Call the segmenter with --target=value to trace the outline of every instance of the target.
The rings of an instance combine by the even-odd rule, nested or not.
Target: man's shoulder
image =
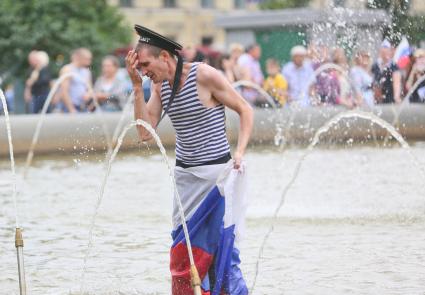
[[[62,74],[70,72],[72,70],[72,66],[71,64],[67,64],[63,66],[60,70],[60,74]]]
[[[314,71],[314,69],[313,64],[311,60],[304,60],[302,64],[302,67],[301,68],[306,71]]]
[[[200,63],[198,66],[197,71],[197,81],[203,83],[203,82],[207,82],[212,79],[216,78],[220,74],[218,70],[209,65],[204,63]]]
[[[282,69],[282,72],[283,74],[291,72],[294,68],[294,66],[293,62],[289,62],[285,64],[284,65]]]

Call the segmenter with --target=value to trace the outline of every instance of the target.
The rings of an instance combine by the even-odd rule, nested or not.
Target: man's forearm
[[[247,104],[244,109],[239,115],[240,115],[240,131],[238,137],[238,142],[236,152],[240,154],[240,155],[244,155],[247,146],[249,141],[250,136],[252,131],[253,123],[253,111],[251,107]]]
[[[135,120],[141,119],[142,120],[152,125],[152,123],[149,114],[148,108],[144,98],[143,88],[141,87],[134,87],[134,116]],[[151,134],[142,126],[138,124],[137,128],[139,136],[141,140],[148,140],[151,138]]]
[[[402,93],[401,84],[401,75],[399,72],[395,72],[394,74],[393,72],[393,83],[394,97],[394,101],[397,103],[401,103],[401,91]]]
[[[72,100],[68,92],[66,91],[63,92],[62,100],[69,112],[74,112],[76,111],[74,106],[72,102]]]
[[[147,106],[144,100],[144,96],[142,87],[134,87],[134,116],[135,120],[140,119],[144,120],[145,121],[150,121],[147,109]]]

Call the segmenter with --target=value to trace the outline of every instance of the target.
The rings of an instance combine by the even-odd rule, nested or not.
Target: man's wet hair
[[[139,42],[136,47],[135,50],[136,53],[145,48],[147,48],[150,54],[157,58],[160,54],[162,50],[164,50],[168,52],[171,56],[174,56],[174,54],[168,50],[166,50],[150,44]]]

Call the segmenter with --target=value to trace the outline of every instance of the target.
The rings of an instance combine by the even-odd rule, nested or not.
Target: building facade
[[[108,0],[109,4],[118,6],[130,25],[139,24],[150,28],[186,46],[196,46],[201,44],[203,39],[212,42],[216,49],[225,50],[231,42],[237,41],[245,45],[257,41],[273,39],[280,40],[288,38],[287,47],[293,44],[315,39],[321,39],[330,44],[354,43],[358,40],[367,40],[366,46],[371,49],[380,43],[381,33],[376,27],[389,20],[380,12],[373,14],[372,10],[366,8],[370,0],[311,0],[308,7],[295,10],[297,14],[293,15],[289,9],[287,13],[258,11],[258,4],[264,0]],[[425,0],[409,0],[411,14],[425,14]],[[267,22],[271,23],[269,28],[286,26],[284,32],[271,35],[267,32]],[[238,20],[242,20],[242,25],[237,29],[228,24]],[[339,7],[348,9],[348,13],[338,9]],[[353,24],[352,14],[358,24]],[[254,39],[253,31],[259,32]],[[255,26],[260,21],[260,27]],[[136,34],[133,39],[137,40]]]
[[[119,6],[121,11],[125,16],[127,21],[130,25],[139,24],[159,32],[168,37],[187,46],[195,46],[201,44],[202,40],[210,40],[219,47],[225,43],[225,31],[214,26],[215,19],[218,14],[245,9],[255,9],[257,0],[108,0],[109,4]],[[135,34],[135,41],[137,37]]]

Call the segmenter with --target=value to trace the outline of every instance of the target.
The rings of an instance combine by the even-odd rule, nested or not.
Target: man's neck
[[[183,63],[183,66],[181,75],[180,82],[177,88],[179,90],[183,86],[185,82],[189,72],[192,66],[192,63]],[[177,60],[175,63],[173,63],[169,69],[168,78],[166,79],[168,82],[171,88],[173,87],[174,83],[175,76],[177,64]]]
[[[75,68],[83,68],[83,66],[78,63],[74,62],[70,64],[72,64]]]
[[[299,64],[294,63],[295,68],[299,69],[303,67],[303,63]]]

